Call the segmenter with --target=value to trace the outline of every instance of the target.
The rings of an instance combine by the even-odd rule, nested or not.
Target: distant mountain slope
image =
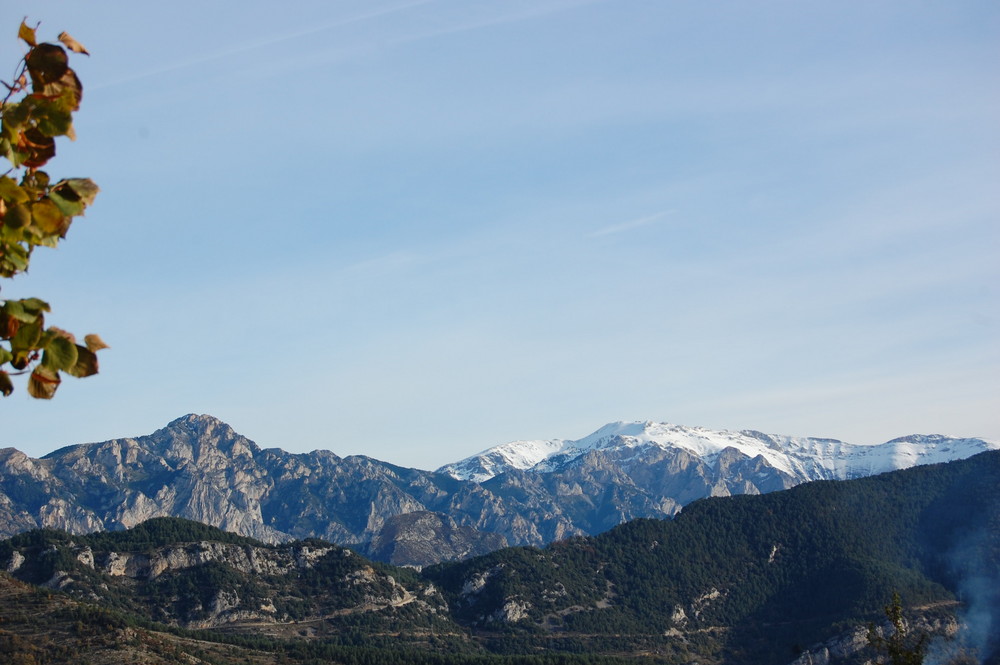
[[[576,442],[519,442],[499,447],[446,474],[405,468],[362,456],[340,457],[327,450],[295,455],[279,449],[263,449],[211,416],[188,415],[147,436],[65,447],[37,460],[11,448],[0,450],[0,537],[39,527],[64,529],[74,533],[126,528],[153,517],[185,517],[273,543],[316,536],[394,563],[418,565],[484,553],[505,545],[540,545],[571,536],[599,533],[636,517],[671,517],[685,504],[703,497],[762,493],[791,487],[810,478],[849,477],[922,462],[964,457],[997,443],[934,437],[912,437],[869,449],[827,440],[774,437],[748,432],[734,434],[648,423],[612,424]],[[480,482],[462,479],[462,474],[489,478]]]
[[[634,457],[649,449],[683,450],[709,463],[714,462],[723,451],[731,448],[747,458],[761,458],[766,465],[797,482],[824,479],[851,479],[926,464],[962,459],[987,450],[1000,449],[1000,442],[974,438],[957,438],[938,435],[913,435],[895,439],[879,445],[855,445],[832,439],[770,435],[750,430],[735,432],[648,422],[614,422],[579,440],[517,441],[500,445],[437,470],[455,478],[482,482],[513,470],[527,470],[543,473],[563,470],[590,451],[630,451]]]

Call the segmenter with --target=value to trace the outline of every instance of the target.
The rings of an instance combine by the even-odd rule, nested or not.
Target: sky
[[[24,51],[14,36],[23,16],[50,42],[65,29],[93,54],[70,59],[86,89],[73,143],[63,140],[46,170],[54,177],[92,177],[103,191],[57,250],[38,249],[29,274],[1,284],[3,298],[42,297],[53,305],[47,323],[106,340],[99,376],[64,381],[52,402],[31,401],[22,382],[0,405],[0,443],[38,457],[65,445],[149,434],[186,413],[211,413],[263,447],[363,455],[428,470],[513,439],[581,438],[609,422],[638,420],[876,443],[915,432],[1000,438],[1000,5],[990,0],[896,1],[463,0],[269,2],[71,3],[35,0],[0,7],[0,78],[9,79]]]

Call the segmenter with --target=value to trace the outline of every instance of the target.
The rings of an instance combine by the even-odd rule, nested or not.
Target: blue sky
[[[81,334],[97,332],[109,343],[98,377],[65,381],[52,403],[31,402],[23,388],[2,403],[0,443],[39,456],[66,444],[145,434],[188,412],[214,414],[263,446],[364,455],[429,469],[510,439],[582,437],[611,420],[648,420],[875,443],[914,432],[1000,438],[1000,122],[1000,7],[994,2],[727,2],[520,0],[378,2],[5,3],[0,12],[0,71],[11,71],[22,52],[13,35],[25,14],[49,40],[66,29],[94,54],[72,59],[86,89],[74,143],[64,142],[47,170],[55,177],[91,176],[103,190],[57,251],[38,250],[30,275],[3,286],[4,297],[42,296],[54,306],[48,322]]]

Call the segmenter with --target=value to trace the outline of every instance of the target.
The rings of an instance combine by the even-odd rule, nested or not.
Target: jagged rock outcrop
[[[110,576],[137,579],[152,580],[165,573],[192,568],[216,561],[223,561],[231,568],[245,575],[285,575],[296,569],[309,568],[320,558],[335,549],[331,547],[316,548],[304,545],[275,550],[265,550],[248,546],[214,542],[199,542],[177,546],[171,546],[160,548],[151,553],[107,551],[96,558],[90,548],[83,549],[76,557],[81,563]],[[342,550],[345,556],[351,553],[347,550]]]
[[[933,655],[930,662],[955,663],[974,662],[967,659],[950,658],[958,655],[966,647],[956,637],[965,626],[953,615],[941,612],[937,607],[926,610],[918,608],[909,610],[908,627],[917,635],[921,634],[934,638],[929,645],[932,649]],[[873,662],[865,657],[873,654],[868,638],[868,626],[855,626],[805,650],[790,665],[838,665],[846,663],[854,663],[862,660],[867,663]],[[886,621],[875,628],[882,634],[888,634],[892,629]]]

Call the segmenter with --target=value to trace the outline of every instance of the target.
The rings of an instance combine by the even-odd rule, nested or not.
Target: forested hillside
[[[680,660],[697,655],[723,655],[728,663],[780,662],[844,629],[876,618],[896,590],[910,606],[945,608],[958,601],[997,611],[1000,578],[1000,453],[986,453],[964,461],[912,469],[853,481],[821,481],[766,495],[707,499],[690,504],[674,521],[636,520],[596,537],[567,540],[544,549],[520,548],[504,550],[467,562],[435,567],[424,574],[445,589],[457,618],[468,625],[487,627],[506,621],[528,642],[602,650],[611,636],[636,650],[649,649],[676,656]]]

